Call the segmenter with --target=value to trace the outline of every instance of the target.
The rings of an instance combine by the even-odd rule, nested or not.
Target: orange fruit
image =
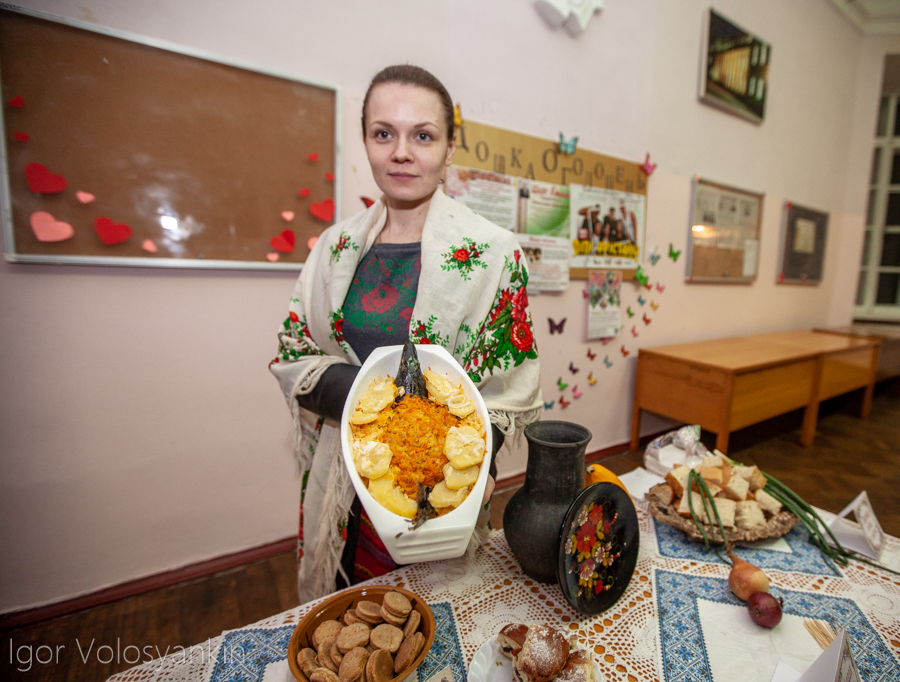
[[[615,484],[628,494],[627,489],[618,477],[608,469],[598,464],[593,464],[587,467],[587,473],[592,484],[602,482],[607,482]]]

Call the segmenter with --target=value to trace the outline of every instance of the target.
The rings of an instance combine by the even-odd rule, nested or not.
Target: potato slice
[[[428,500],[434,508],[458,507],[466,498],[469,491],[469,487],[464,487],[457,490],[450,490],[445,481],[439,481],[434,487],[429,495]]]
[[[352,424],[360,425],[369,423],[375,421],[379,416],[377,412],[375,413],[363,412],[357,409],[351,415],[349,419]]]
[[[446,405],[449,399],[459,393],[459,388],[452,383],[447,377],[432,370],[428,369],[423,372],[426,382],[426,388],[432,400],[442,405]]]
[[[376,479],[385,475],[389,470],[392,457],[392,453],[389,446],[383,443],[375,441],[362,441],[353,443],[353,459],[358,473],[362,476],[372,479]]]
[[[447,487],[451,490],[455,490],[474,485],[477,480],[480,471],[478,466],[473,466],[460,470],[456,469],[452,464],[448,463],[443,468],[444,480]]]
[[[388,510],[405,518],[411,518],[415,516],[417,509],[416,502],[404,494],[400,488],[395,486],[393,473],[389,472],[378,479],[370,479],[368,489],[373,498]]]
[[[446,403],[451,414],[461,418],[465,417],[475,411],[475,403],[463,393],[459,393],[451,398]]]
[[[365,392],[360,399],[356,409],[365,413],[378,413],[390,404],[396,396],[396,388],[393,382],[389,376],[377,378],[371,382]]]
[[[468,426],[450,427],[445,442],[444,453],[455,468],[461,470],[481,463],[485,455],[486,445],[482,436],[473,428]]]

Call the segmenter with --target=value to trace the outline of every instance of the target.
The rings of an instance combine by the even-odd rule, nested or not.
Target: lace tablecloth
[[[818,618],[848,631],[861,675],[866,682],[900,680],[900,577],[855,561],[837,575],[822,559],[802,528],[796,528],[784,538],[761,547],[738,549],[739,555],[764,569],[772,581],[771,593],[784,598],[784,619],[773,631],[752,624],[743,604],[732,595],[726,583],[730,566],[674,529],[654,522],[643,501],[636,503],[641,531],[640,554],[632,581],[620,600],[605,613],[589,618],[569,607],[557,585],[539,584],[523,575],[500,530],[492,532],[486,545],[469,560],[465,558],[410,565],[369,582],[404,587],[422,596],[429,604],[449,604],[462,670],[481,646],[509,622],[546,623],[566,631],[594,654],[608,680],[622,681],[753,680],[769,682],[779,659],[802,672],[821,652],[802,624],[803,618]],[[251,645],[273,660],[283,658],[291,627],[316,603],[309,603],[208,641],[193,648],[142,665],[110,678],[112,682],[165,681],[218,682],[225,643],[244,633],[255,638]],[[900,540],[889,536],[881,562],[895,570],[900,568]],[[283,679],[281,673],[244,671],[227,679],[257,680]]]

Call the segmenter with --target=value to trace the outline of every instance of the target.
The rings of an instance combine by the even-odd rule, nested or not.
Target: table
[[[630,448],[635,451],[639,448],[641,410],[646,410],[689,424],[696,424],[717,434],[716,448],[727,455],[730,432],[800,408],[805,408],[800,442],[808,447],[813,442],[820,401],[860,388],[865,388],[860,417],[865,418],[870,410],[880,343],[879,339],[798,330],[641,349],[638,357]]]
[[[876,382],[900,377],[900,325],[894,324],[886,324],[858,322],[851,325],[829,328],[815,329],[819,332],[873,338],[881,341],[876,376]]]
[[[741,549],[737,553],[765,570],[773,582],[772,592],[785,598],[785,617],[776,629],[769,632],[751,623],[745,608],[726,587],[729,566],[678,531],[658,523],[648,514],[645,501],[637,501],[642,543],[634,575],[622,598],[607,612],[590,618],[570,609],[558,586],[535,583],[521,572],[500,530],[492,532],[486,545],[471,557],[412,565],[368,582],[406,587],[422,596],[445,617],[448,613],[454,635],[445,644],[458,652],[457,682],[479,648],[509,622],[546,623],[565,631],[593,653],[609,681],[633,680],[715,680],[769,681],[779,658],[802,671],[821,652],[800,623],[804,617],[827,619],[847,629],[854,639],[854,652],[865,681],[900,679],[900,577],[855,562],[839,576],[833,574],[806,540],[805,531],[796,529],[769,548]],[[260,680],[290,680],[284,656],[290,632],[301,616],[316,606],[313,602],[206,641],[190,655],[179,653],[147,663],[110,678],[110,682],[218,682],[225,679]],[[226,670],[220,663],[234,649],[257,652],[259,662],[255,670]],[[887,567],[900,568],[900,540],[889,536],[882,560]]]

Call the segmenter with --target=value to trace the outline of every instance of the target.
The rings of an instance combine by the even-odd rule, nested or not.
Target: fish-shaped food
[[[394,382],[398,389],[398,395],[394,402],[399,402],[407,395],[413,395],[428,399],[425,378],[414,345],[411,340],[407,339],[404,345],[398,372],[395,378]]]

